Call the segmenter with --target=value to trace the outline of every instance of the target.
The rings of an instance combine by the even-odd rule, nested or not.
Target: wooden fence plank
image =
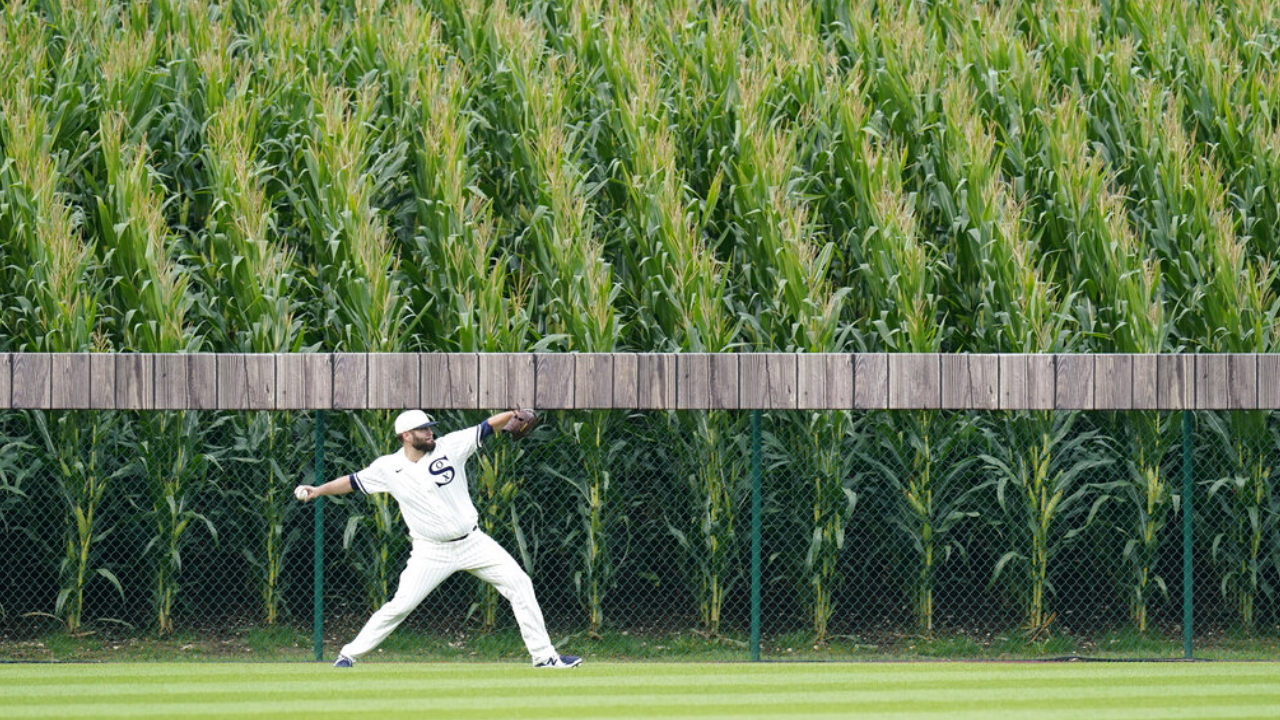
[[[1229,409],[1229,397],[1228,393],[1229,367],[1228,356],[1224,354],[1196,354],[1195,358],[1196,394],[1194,409],[1203,410]]]
[[[0,409],[8,409],[12,407],[12,355],[8,353],[0,353]]]
[[[1157,408],[1163,410],[1187,410],[1195,408],[1195,370],[1194,355],[1159,355],[1156,360],[1157,378]]]
[[[995,354],[975,354],[970,356],[969,367],[969,381],[973,395],[974,408],[978,409],[997,410],[1000,405],[999,391],[1000,373],[999,356]]]
[[[56,353],[51,355],[51,403],[54,408],[77,409],[87,409],[91,407],[91,390],[90,355],[83,353]]]
[[[740,390],[740,407],[754,409],[765,409],[769,408],[767,393],[766,377],[768,370],[765,355],[760,353],[746,353],[739,356]]]
[[[421,392],[420,407],[434,410],[457,409],[477,409],[481,407],[479,389],[479,353],[448,354],[444,353],[426,353],[419,356],[420,362]]]
[[[806,353],[797,355],[797,408],[802,409],[852,409],[854,384],[852,356],[847,354],[827,353]]]
[[[938,409],[941,403],[941,374],[939,356],[935,354],[893,353],[889,355],[889,409]]]
[[[676,355],[677,386],[676,397],[676,409],[708,409],[710,405],[710,364],[709,355],[704,353],[681,353]]]
[[[842,353],[834,353],[827,356],[828,374],[827,378],[828,394],[831,399],[831,407],[839,409],[852,409],[854,405],[854,374],[853,359],[851,355]]]
[[[368,409],[368,356],[364,353],[333,353],[333,409]]]
[[[630,353],[615,353],[613,357],[613,402],[612,407],[619,409],[633,409],[638,407],[639,398],[638,373],[638,364],[637,355]]]
[[[115,407],[121,410],[147,410],[154,409],[155,403],[154,380],[154,357],[149,354],[122,353],[114,355],[116,368]]]
[[[854,355],[854,408],[868,410],[888,408],[889,394],[888,384],[889,374],[887,353],[863,353]]]
[[[1062,354],[1056,356],[1056,386],[1054,407],[1058,409],[1071,410],[1092,410],[1094,406],[1095,382],[1095,359],[1094,355],[1078,354]]]
[[[613,355],[608,353],[582,353],[572,355],[575,361],[573,398],[575,409],[610,409],[613,405]]]
[[[1136,410],[1152,410],[1158,408],[1157,391],[1157,367],[1156,360],[1158,356],[1154,354],[1136,354],[1131,356],[1133,365],[1133,381],[1132,408]]]
[[[331,354],[323,353],[303,354],[304,376],[308,379],[304,392],[305,401],[310,408],[327,410],[333,408],[333,358]]]
[[[163,353],[154,355],[155,410],[187,410],[189,405],[187,361],[188,355],[182,354]]]
[[[413,353],[369,353],[368,357],[368,377],[369,381],[368,396],[369,407],[373,409],[407,409],[419,407],[421,398],[420,383],[420,369],[418,355]]]
[[[797,384],[798,366],[797,353],[768,353],[766,357],[768,404],[768,409],[796,409],[798,395],[796,388]]]
[[[510,397],[508,402],[491,408],[495,410],[517,407],[522,408],[535,408],[536,372],[533,353],[513,353],[508,356],[508,371],[510,376],[509,389]]]
[[[49,354],[33,353],[17,353],[12,356],[12,407],[23,409],[50,409],[52,404],[52,364]]]
[[[839,354],[831,354],[828,359],[829,372],[828,377],[828,389],[833,399],[834,406],[843,409],[852,409],[854,405],[855,378],[854,374],[853,355],[841,353]]]
[[[969,372],[970,361],[972,356],[968,354],[949,354],[940,358],[940,407],[944,409],[966,408],[975,401],[972,382]]]
[[[797,405],[797,383],[798,363],[796,353],[751,353],[739,355],[740,389],[740,407],[762,409],[795,409]]]
[[[712,409],[734,410],[740,408],[740,395],[739,382],[740,372],[738,355],[731,353],[708,354],[708,365],[709,387],[708,405]]]
[[[638,386],[638,409],[671,409],[676,407],[676,371],[675,354],[639,354],[637,358]]]
[[[1030,395],[1030,377],[1029,364],[1025,355],[1001,354],[997,356],[998,371],[999,409],[1006,410],[1025,409],[1029,401]]]
[[[245,364],[247,373],[247,392],[248,408],[252,410],[275,410],[277,390],[276,383],[276,367],[274,354],[257,353],[247,355]]]
[[[1258,408],[1257,371],[1258,373],[1257,356],[1252,354],[1230,354],[1228,358],[1228,404],[1230,409],[1237,410],[1252,410]]]
[[[307,357],[330,357],[326,355],[298,352],[281,352],[275,358],[275,410],[301,410],[306,408],[307,387],[321,378],[307,378]],[[333,375],[329,374],[329,401],[333,402]]]
[[[480,409],[500,410],[518,407],[536,408],[536,370],[534,353],[503,353],[489,354],[483,353],[479,355],[480,365]],[[551,407],[563,408],[562,400]]]
[[[1056,363],[1055,356],[1042,354],[1032,354],[1027,356],[1028,389],[1027,402],[1029,410],[1051,410],[1055,408],[1056,392]]]
[[[218,377],[217,372],[217,356],[213,354],[192,354],[187,357],[188,389],[189,408],[209,411],[217,408]]]
[[[1099,354],[1094,357],[1094,365],[1095,383],[1093,409],[1102,410],[1130,410],[1133,406],[1133,390],[1134,372],[1132,356],[1121,354]]]
[[[539,409],[571,409],[575,407],[575,377],[577,366],[574,355],[562,353],[535,353],[536,386],[535,407]]]
[[[113,354],[105,353],[90,353],[89,357],[90,375],[90,408],[95,409],[116,409],[116,380],[117,366]]]
[[[509,396],[508,387],[510,383],[507,354],[493,354],[483,353],[478,356],[479,390],[480,406],[485,408],[508,407],[508,401]]]
[[[220,353],[216,355],[217,371],[217,410],[249,410],[248,389],[249,381],[245,355]]]
[[[1270,354],[1258,355],[1258,409],[1280,409],[1280,355]]]
[[[999,356],[992,354],[947,354],[940,357],[941,391],[941,407],[949,409],[980,409],[995,410],[999,408]]]
[[[827,368],[824,360],[825,354],[804,353],[797,356],[797,408],[802,409],[823,409],[827,401]]]

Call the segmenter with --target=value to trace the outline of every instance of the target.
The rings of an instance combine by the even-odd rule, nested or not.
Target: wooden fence
[[[0,409],[241,410],[338,409],[499,409],[518,406],[546,409],[844,409],[1111,410],[1280,409],[1280,355],[1225,354],[1127,355],[789,354],[781,353],[705,354],[392,354],[60,354],[0,353]]]

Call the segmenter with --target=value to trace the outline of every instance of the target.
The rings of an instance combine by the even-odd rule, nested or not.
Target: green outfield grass
[[[308,718],[446,719],[583,718],[671,718],[708,719],[851,717],[1048,720],[1057,718],[1124,719],[1274,718],[1280,716],[1280,663],[879,663],[703,664],[593,663],[571,671],[536,671],[522,663],[489,664],[368,663],[343,671],[318,663],[274,664],[19,664],[0,666],[0,692],[4,719],[204,718],[222,720]]]

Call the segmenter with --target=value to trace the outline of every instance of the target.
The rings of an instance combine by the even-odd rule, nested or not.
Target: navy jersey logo
[[[455,474],[455,469],[445,456],[432,461],[428,468],[429,473],[434,476],[436,485],[442,487],[449,484],[454,480]]]

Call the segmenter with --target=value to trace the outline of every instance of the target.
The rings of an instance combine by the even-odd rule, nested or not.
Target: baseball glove
[[[512,440],[520,440],[529,435],[541,422],[541,417],[532,410],[524,409],[513,410],[514,415],[503,428],[503,432],[507,433]]]

